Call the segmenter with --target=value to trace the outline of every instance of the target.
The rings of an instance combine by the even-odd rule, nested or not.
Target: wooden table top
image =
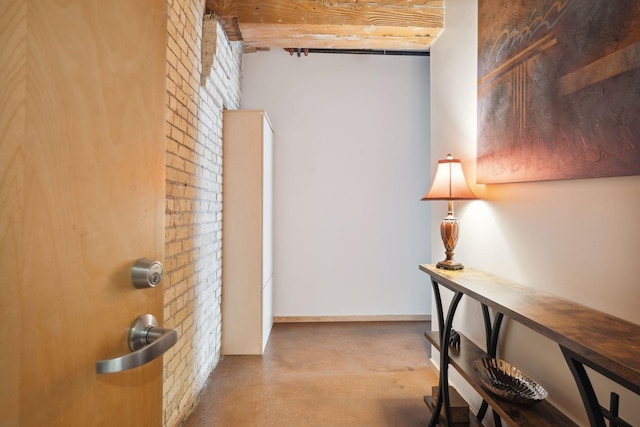
[[[459,291],[549,338],[614,375],[624,382],[620,383],[640,395],[640,325],[635,324],[608,314],[534,288],[521,285],[496,276],[467,267],[463,270],[455,271],[440,269],[433,265],[422,264],[418,267],[438,283],[454,291]]]

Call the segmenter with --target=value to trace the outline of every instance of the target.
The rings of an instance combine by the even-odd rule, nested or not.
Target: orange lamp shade
[[[475,199],[476,197],[467,184],[462,169],[460,159],[454,159],[449,154],[446,159],[439,160],[435,176],[431,187],[427,193],[423,196],[421,200],[456,200]]]

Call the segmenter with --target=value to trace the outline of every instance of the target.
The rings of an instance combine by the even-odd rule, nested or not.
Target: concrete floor
[[[201,397],[200,403],[185,424],[186,427],[302,426],[360,426],[365,427],[388,426],[427,426],[429,415],[422,397],[431,394],[431,387],[437,384],[437,376],[430,367],[428,357],[429,348],[422,332],[430,328],[429,322],[355,322],[351,323],[299,323],[274,325],[264,356],[225,356],[219,363]]]

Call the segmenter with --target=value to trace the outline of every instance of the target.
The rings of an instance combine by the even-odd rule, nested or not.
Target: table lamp
[[[462,200],[475,199],[476,197],[467,184],[462,169],[460,159],[453,159],[452,155],[448,154],[446,159],[438,161],[438,165],[432,185],[428,192],[423,196],[421,200],[448,200],[448,214],[442,221],[440,227],[441,235],[445,248],[446,259],[437,263],[438,268],[453,270],[459,270],[465,268],[462,264],[454,260],[454,251],[458,241],[459,233],[458,219],[454,215],[453,200]]]

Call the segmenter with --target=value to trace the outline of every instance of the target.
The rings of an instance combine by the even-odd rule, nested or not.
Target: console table
[[[436,302],[439,330],[435,332],[425,332],[425,336],[440,353],[440,371],[437,404],[433,406],[430,427],[439,423],[442,410],[446,420],[452,420],[448,388],[448,365],[453,366],[484,400],[477,417],[481,421],[490,405],[493,410],[495,424],[501,426],[501,418],[511,426],[572,426],[576,425],[546,400],[531,406],[512,404],[497,397],[483,388],[471,364],[476,359],[496,356],[498,336],[503,316],[508,317],[552,340],[558,344],[574,377],[592,427],[606,427],[605,420],[612,426],[623,427],[632,427],[631,423],[618,417],[618,396],[612,392],[608,409],[601,405],[597,399],[585,365],[640,396],[640,326],[537,289],[520,285],[471,268],[455,271],[439,269],[434,265],[420,265],[419,269],[430,275]],[[459,348],[449,347],[451,329],[457,306],[464,294],[482,305],[486,339],[486,352],[462,335]],[[449,289],[454,295],[445,317],[440,294],[440,286]],[[489,308],[494,310],[493,324],[490,317]]]

